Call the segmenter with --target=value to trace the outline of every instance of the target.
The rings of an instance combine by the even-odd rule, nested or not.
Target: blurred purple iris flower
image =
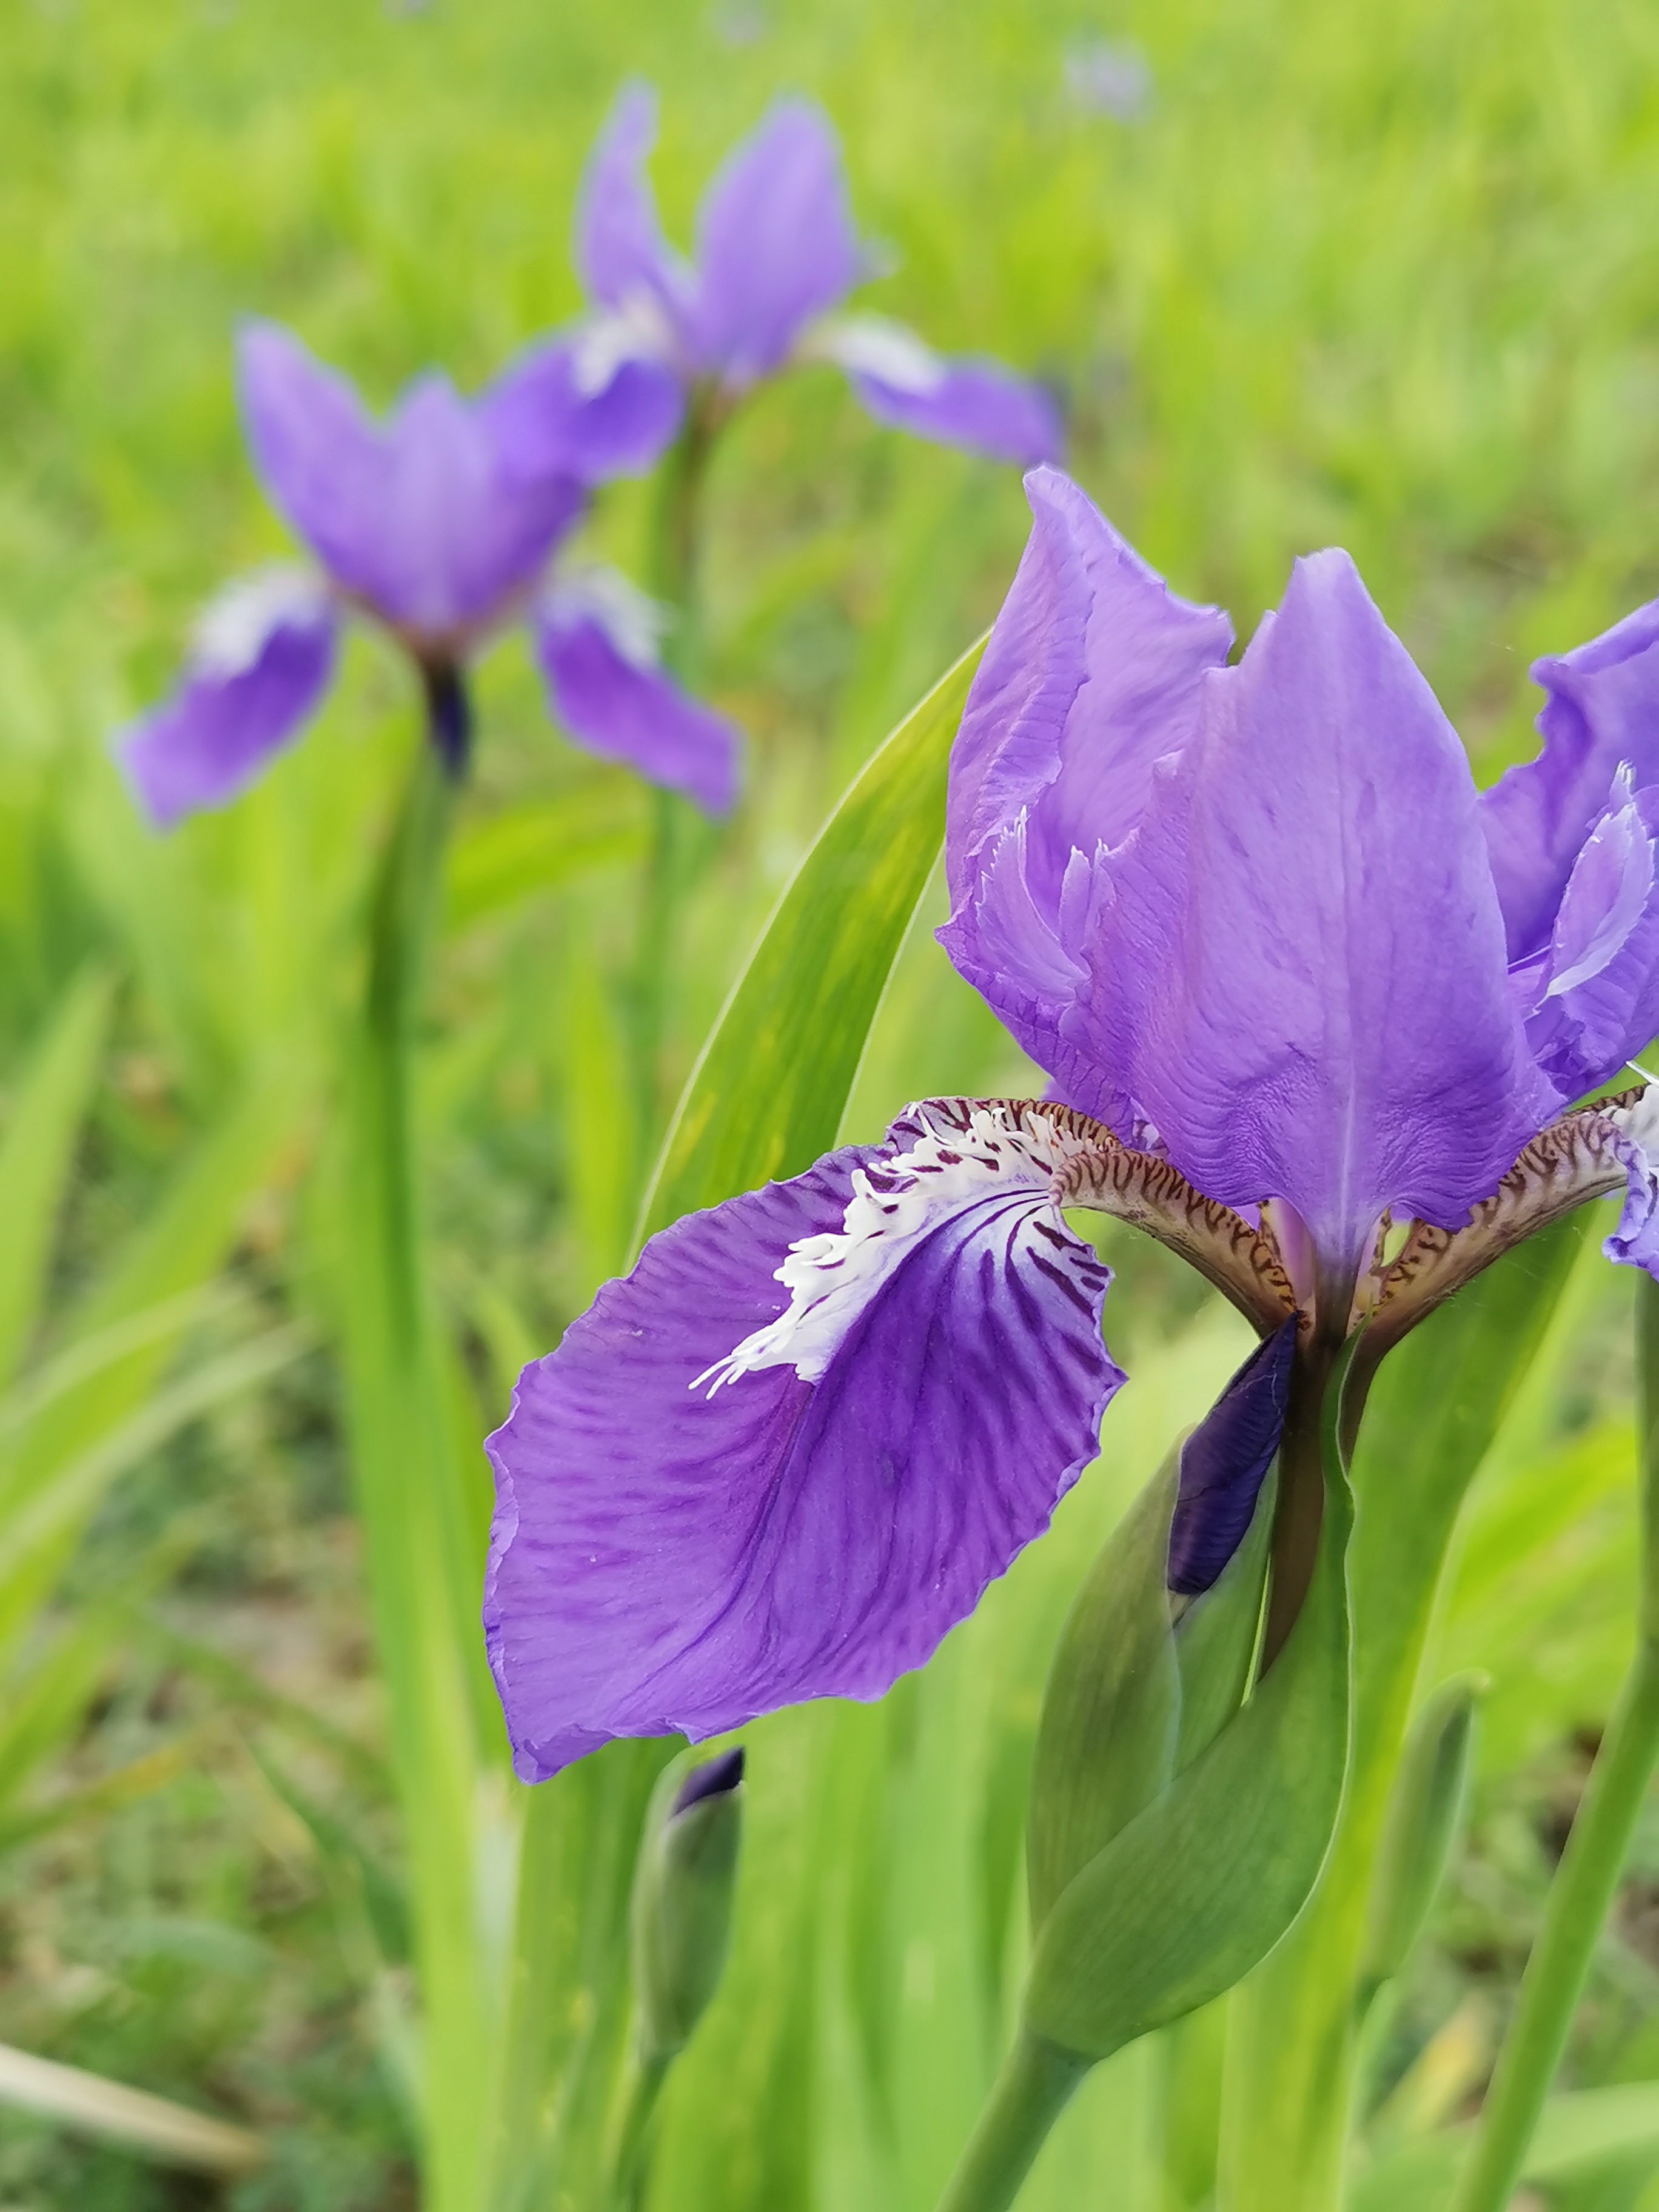
[[[908,1109],[878,1146],[842,1148],[800,1175],[674,1224],[520,1380],[509,1419],[490,1441],[499,1492],[484,1607],[489,1648],[522,1776],[537,1779],[614,1735],[718,1732],[784,1703],[828,1694],[871,1698],[922,1659],[1030,1540],[1096,1450],[1101,1412],[1124,1379],[1100,1339],[1109,1272],[1066,1219],[1079,1207],[1127,1218],[1180,1251],[1247,1315],[1263,1340],[1183,1455],[1168,1581],[1188,1595],[1213,1582],[1239,1538],[1284,1423],[1292,1364],[1321,1375],[1356,1327],[1371,1358],[1504,1248],[1591,1196],[1625,1194],[1608,1255],[1659,1274],[1659,1090],[1642,1083],[1584,1107],[1659,1028],[1659,602],[1565,658],[1541,662],[1543,751],[1482,797],[1436,698],[1340,550],[1304,558],[1236,666],[1225,616],[1176,598],[1064,475],[1042,469],[1027,478],[1036,526],[973,687],[952,758],[946,835],[949,956],[1053,1080],[1044,1101],[934,1099]]]
[[[441,374],[420,379],[384,425],[369,417],[350,385],[278,326],[254,323],[238,339],[239,392],[249,445],[270,497],[315,557],[316,568],[275,568],[234,583],[205,611],[184,676],[170,699],[120,734],[117,751],[143,806],[159,827],[234,797],[300,732],[325,692],[334,670],[340,621],[349,613],[366,614],[404,647],[423,678],[432,734],[454,769],[464,764],[470,733],[465,676],[470,660],[506,625],[526,625],[554,714],[575,741],[720,812],[735,795],[738,738],[728,723],[673,685],[657,665],[653,607],[614,572],[554,564],[599,480],[648,466],[673,433],[675,412],[654,373],[624,362],[601,385],[579,384],[568,344],[533,350],[473,401],[463,399]]]
[[[647,88],[634,84],[623,92],[590,161],[577,222],[576,258],[594,310],[577,355],[578,377],[602,384],[623,361],[654,364],[673,391],[691,394],[706,420],[717,421],[744,392],[795,361],[825,360],[842,368],[866,410],[884,423],[1022,465],[1060,458],[1064,435],[1054,404],[1044,389],[989,360],[940,357],[906,326],[878,316],[835,313],[849,292],[875,270],[853,223],[836,137],[821,110],[800,99],[781,98],[723,163],[699,208],[695,259],[689,264],[665,244],[643,168],[655,135],[655,98]]]

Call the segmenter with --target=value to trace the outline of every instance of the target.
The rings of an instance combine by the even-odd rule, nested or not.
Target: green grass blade
[[[267,1381],[311,1346],[312,1334],[301,1324],[284,1324],[204,1364],[146,1401],[123,1419],[109,1424],[83,1450],[64,1460],[5,1517],[0,1563],[0,1647],[20,1632],[48,1592],[86,1520],[117,1479],[189,1423],[221,1403]]]
[[[797,1175],[832,1146],[891,967],[941,846],[949,752],[985,641],[972,646],[884,742],[849,788],[785,890],[690,1078],[642,1208],[640,1241],[674,1219],[771,1178]]]
[[[0,1385],[10,1379],[39,1318],[58,1219],[106,1034],[111,1000],[111,981],[101,968],[87,969],[69,990],[21,1076],[0,1153],[0,1219],[6,1226],[0,1245]]]
[[[529,897],[547,893],[592,870],[633,860],[644,849],[647,811],[637,781],[619,770],[615,775],[593,779],[546,803],[521,805],[492,819],[469,826],[457,836],[448,856],[445,884],[445,927],[457,933],[507,913]]]

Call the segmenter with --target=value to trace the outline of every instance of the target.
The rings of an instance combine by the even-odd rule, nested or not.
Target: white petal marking
[[[928,1102],[909,1109],[895,1127],[913,1127],[915,1139],[908,1148],[855,1172],[842,1228],[793,1243],[775,1277],[791,1291],[790,1305],[775,1320],[747,1337],[689,1386],[714,1391],[747,1372],[787,1364],[809,1383],[820,1380],[850,1330],[910,1252],[952,1217],[981,1207],[1000,1212],[1013,1205],[1030,1214],[1030,1234],[1042,1234],[1047,1248],[1035,1255],[1048,1262],[1082,1260],[1091,1270],[1099,1266],[1091,1249],[1067,1228],[1051,1195],[1058,1177],[1091,1149],[1085,1138],[1066,1128],[1063,1109],[1049,1115],[1030,1105],[1012,1109],[999,1102]]]
[[[324,580],[313,572],[292,564],[270,564],[228,584],[208,603],[197,620],[190,658],[196,673],[225,683],[247,672],[257,663],[273,634],[283,627],[315,628],[327,617],[329,595]]]

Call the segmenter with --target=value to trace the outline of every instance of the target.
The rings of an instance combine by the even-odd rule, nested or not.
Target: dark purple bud
[[[465,775],[470,756],[473,724],[471,707],[462,670],[453,662],[422,663],[422,672],[425,692],[428,730],[450,777],[458,782]]]
[[[738,1746],[693,1769],[682,1782],[671,1804],[669,1817],[671,1820],[702,1801],[733,1791],[742,1782],[744,1772],[745,1754],[743,1747]]]
[[[1214,1407],[1181,1450],[1177,1498],[1170,1528],[1167,1579],[1170,1590],[1180,1595],[1197,1595],[1214,1585],[1249,1527],[1260,1490],[1277,1451],[1285,1420],[1297,1324],[1294,1316],[1260,1345],[1231,1380]]]

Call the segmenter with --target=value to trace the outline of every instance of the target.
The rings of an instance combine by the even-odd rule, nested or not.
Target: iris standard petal
[[[525,1370],[507,1424],[489,1441],[499,1486],[483,1618],[520,1775],[537,1780],[611,1736],[679,1731],[702,1738],[785,1704],[826,1694],[872,1698],[921,1661],[1048,1521],[1057,1500],[1095,1453],[1100,1412],[1122,1378],[1101,1346],[1099,1314],[1109,1273],[1048,1203],[1048,1170],[1007,1152],[972,1158],[930,1130],[925,1107],[895,1126],[887,1146],[832,1153],[805,1175],[688,1218],[652,1240],[630,1278],[608,1285],[552,1355]]]
[[[778,368],[807,323],[836,304],[864,274],[863,258],[849,209],[837,141],[828,119],[817,106],[800,99],[776,100],[755,131],[732,151],[714,177],[699,211],[696,263],[696,292],[690,321],[694,366],[739,387]]]
[[[670,369],[657,361],[629,357],[605,365],[604,379],[596,384],[589,374],[581,338],[568,338],[532,349],[511,365],[481,397],[477,404],[508,476],[531,479],[561,475],[590,486],[613,477],[640,473],[653,466],[677,433],[684,404],[681,383]]]
[[[1527,1037],[1540,1066],[1564,1097],[1576,1097],[1606,1084],[1659,1032],[1659,786],[1636,793],[1621,769],[1610,803],[1578,855],[1563,894],[1545,955],[1523,971],[1533,980],[1526,995]]]
[[[723,814],[736,799],[741,740],[733,724],[682,690],[655,663],[649,606],[621,578],[603,571],[563,580],[542,600],[534,622],[534,647],[554,716],[574,741],[603,757],[623,762],[653,782],[684,793],[709,814]]]
[[[1293,1204],[1334,1275],[1359,1267],[1377,1217],[1390,1205],[1448,1228],[1462,1221],[1559,1107],[1560,1099],[1534,1065],[1509,988],[1502,928],[1466,755],[1425,680],[1383,621],[1345,553],[1325,552],[1297,563],[1279,613],[1265,618],[1240,665],[1209,675],[1194,738],[1161,771],[1134,838],[1119,858],[1089,948],[1091,1019],[1103,1059],[1157,1127],[1172,1160],[1200,1189],[1236,1207],[1276,1197]]]
[[[236,340],[239,395],[250,449],[272,503],[302,538],[330,574],[349,591],[375,602],[384,581],[385,525],[382,515],[386,470],[382,436],[347,379],[319,362],[292,333],[271,323],[256,322],[244,325]]]
[[[1510,769],[1481,799],[1481,815],[1506,924],[1510,957],[1519,962],[1545,945],[1575,860],[1605,804],[1612,778],[1622,762],[1632,764],[1637,789],[1659,782],[1659,599],[1638,610],[1600,636],[1565,654],[1537,660],[1530,673],[1549,695],[1536,720],[1544,744],[1536,758]]]
[[[445,378],[432,374],[418,380],[401,401],[386,428],[379,587],[372,604],[389,622],[420,635],[443,640],[498,618],[538,575],[556,543],[575,523],[586,505],[582,484],[564,473],[533,474],[514,465],[487,412],[465,403]]]
[[[578,198],[574,259],[590,299],[617,313],[625,312],[643,296],[677,315],[690,287],[689,273],[662,237],[655,202],[644,170],[656,133],[656,97],[650,87],[634,82],[623,89],[590,155]]]
[[[385,428],[370,421],[345,380],[315,362],[296,339],[271,325],[255,325],[242,333],[238,354],[250,443],[273,497],[338,585],[392,626],[447,649],[461,649],[465,632],[495,617],[537,574],[556,541],[582,510],[583,489],[569,475],[527,471],[499,441],[489,410],[464,402],[444,377],[429,375],[411,386]]]
[[[169,828],[191,811],[222,804],[249,783],[277,750],[297,736],[320,699],[332,672],[336,644],[335,611],[316,579],[280,569],[234,585],[205,612],[185,677],[170,699],[118,735],[114,746],[124,772],[149,817],[158,828]]]
[[[1283,1433],[1298,1322],[1293,1315],[1254,1351],[1231,1380],[1213,1408],[1181,1447],[1176,1501],[1170,1522],[1167,1585],[1176,1595],[1197,1595],[1214,1585],[1245,1535]]]
[[[1179,599],[1112,528],[1083,492],[1060,471],[1039,468],[1025,479],[1035,526],[972,687],[951,761],[945,854],[953,914],[939,936],[955,963],[1078,1107],[1121,1127],[1102,1064],[1085,1030],[1077,1041],[1061,1033],[1075,1015],[1085,976],[1082,950],[1094,897],[1105,881],[1098,854],[1126,840],[1145,808],[1154,761],[1184,744],[1194,724],[1205,672],[1224,663],[1233,634],[1224,614]]]

